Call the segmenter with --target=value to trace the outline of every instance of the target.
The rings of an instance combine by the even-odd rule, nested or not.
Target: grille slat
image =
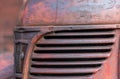
[[[98,71],[100,69],[98,67],[90,68],[32,68],[31,66],[30,71],[31,73],[44,74],[76,74],[74,73],[78,74],[81,73],[85,73],[92,72],[90,73]]]
[[[112,43],[116,40],[112,38],[105,39],[107,38],[103,39],[68,39],[70,40],[66,39],[68,40],[63,39],[59,40],[54,40],[56,39],[51,40],[47,41],[49,40],[40,40],[36,43],[39,44],[61,44],[59,45],[64,44],[87,44],[100,43]]]
[[[76,54],[78,53],[73,53],[69,54],[71,53],[67,54],[56,54],[58,53],[54,54],[36,54],[34,53],[32,58],[36,58],[45,59],[57,59],[55,58],[59,59],[60,57],[60,59],[67,58],[65,59],[69,58],[73,59],[71,58],[99,58],[106,57],[110,56],[110,53],[82,53]]]
[[[31,62],[30,73],[31,79],[72,79],[88,79],[91,77],[87,77],[95,73],[100,69],[104,62],[111,54],[112,49],[115,41],[115,33],[114,29],[84,29],[80,30],[65,30],[52,32],[45,35],[39,40],[38,41],[35,45],[32,56],[31,57]]]
[[[94,50],[98,49],[98,50],[111,49],[111,46],[96,46],[94,47],[59,47],[61,48],[57,47],[59,48],[54,47],[54,48],[51,47],[47,48],[49,47],[41,48],[37,47],[36,46],[35,51],[44,51],[45,50],[46,51],[59,50],[59,51],[64,50]]]
[[[103,60],[99,60],[101,61],[86,61],[83,62],[81,61],[82,62],[78,61],[64,62],[66,61],[60,62],[49,62],[45,61],[47,62],[37,61],[32,61],[32,64],[35,65],[51,65],[55,66],[56,65],[61,65],[59,66],[64,65],[83,65],[96,64],[102,64],[103,62]]]
[[[83,33],[85,32],[81,33],[79,32],[81,31],[77,32],[76,31],[73,33],[55,33],[46,35],[46,37],[49,36],[78,36],[76,35],[81,36],[87,36],[91,35],[89,36],[100,35],[114,35],[116,33],[114,31],[106,32],[92,32],[88,33],[90,32],[86,33],[87,32]]]
[[[77,77],[73,76],[69,76],[65,77],[64,75],[64,77],[56,76],[55,77],[51,76],[31,76],[30,79],[92,79],[88,77],[90,76],[86,77],[76,76]],[[83,74],[84,76],[91,75],[91,73],[86,73],[88,74]],[[79,75],[81,75],[80,73]]]

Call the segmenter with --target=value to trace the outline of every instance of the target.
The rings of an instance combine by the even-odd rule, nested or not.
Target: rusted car
[[[16,27],[15,34],[15,51],[14,55],[15,59],[15,79],[120,79],[119,76],[119,52],[120,20],[120,0],[27,0],[23,6],[18,26]]]

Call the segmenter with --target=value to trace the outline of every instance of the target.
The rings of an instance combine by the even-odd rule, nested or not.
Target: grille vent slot
[[[57,31],[47,34],[41,39],[36,43],[33,54],[32,55],[31,61],[30,74],[31,78],[48,79],[78,79],[84,77],[89,77],[98,71],[101,67],[106,59],[111,55],[112,47],[114,45],[115,39],[115,30],[113,29],[91,29],[87,30],[81,29],[83,30],[67,30]]]

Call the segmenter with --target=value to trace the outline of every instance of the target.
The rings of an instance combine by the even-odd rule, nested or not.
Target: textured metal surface
[[[59,1],[58,4],[58,9],[57,24],[103,24],[110,23],[108,24],[113,23],[120,23],[120,19],[117,17],[120,17],[119,11],[120,12],[118,5],[119,7],[120,5],[120,1],[118,0],[57,0]]]
[[[28,3],[28,4],[25,9],[23,16],[23,21],[22,19],[24,25],[25,24],[26,26],[26,23],[29,24],[33,23],[31,24],[33,25],[42,24],[46,25],[47,24],[55,24],[56,12],[56,10],[57,0],[29,0]]]
[[[52,26],[34,26],[21,28],[17,28],[15,31],[15,37],[16,41],[15,42],[16,46],[20,46],[21,48],[22,49],[16,48],[15,58],[16,68],[19,68],[16,72],[16,79],[115,79],[113,78],[118,79],[117,69],[118,67],[117,61],[118,62],[117,58],[118,56],[118,32],[116,29],[118,25],[76,25],[72,26],[58,26],[60,27]],[[23,51],[20,53],[21,49]],[[111,63],[115,63],[113,64],[111,66]],[[25,61],[24,62],[24,63],[21,62]],[[23,53],[22,55],[20,54]]]
[[[41,78],[41,76],[45,77],[49,77],[53,78],[57,76],[58,77],[61,79],[63,78],[61,77],[70,78],[70,76],[74,78],[78,78],[82,79],[82,77],[87,77],[98,72],[98,70],[100,70],[102,65],[103,65],[105,60],[111,55],[111,51],[113,47],[114,41],[115,43],[115,39],[114,37],[115,33],[114,29],[101,29],[97,30],[92,29],[88,30],[84,29],[76,29],[72,30],[68,30],[54,31],[53,33],[49,33],[43,36],[36,44],[37,44],[34,48],[33,54],[32,55],[30,71],[31,75],[32,76]],[[51,65],[54,63],[52,62],[56,63],[60,63],[62,64]],[[72,62],[73,64],[69,65],[66,64]],[[91,62],[95,64],[90,64],[87,62]],[[78,64],[73,63],[73,62],[79,62]],[[101,61],[101,63],[96,63],[94,62],[98,62]],[[67,63],[65,64],[61,62],[65,62]],[[107,42],[103,42],[106,40],[107,40]],[[112,40],[113,41],[108,41],[108,40]],[[85,34],[85,33],[89,33],[89,34]],[[47,63],[46,64],[42,64],[43,63]],[[93,34],[90,34],[91,32]],[[40,64],[38,63],[42,63]],[[107,34],[108,33],[110,34]],[[83,62],[85,63],[82,63]]]
[[[112,62],[118,61],[116,60],[117,54],[117,48],[113,48],[117,46],[117,37],[115,27],[114,25],[102,25],[99,28],[100,25],[93,25],[93,27],[89,26],[85,26],[79,25],[81,26],[77,26],[53,27],[40,27],[34,28],[34,27],[22,29],[24,31],[21,31],[15,30],[19,33],[23,34],[22,37],[26,36],[27,37],[28,36],[29,38],[25,38],[21,40],[19,38],[16,42],[16,44],[20,43],[25,44],[23,43],[29,44],[28,49],[25,56],[25,60],[23,71],[23,75],[15,75],[17,76],[24,79],[50,79],[76,79],[98,79],[98,74],[99,75],[101,75],[99,78],[104,79],[103,75],[108,74],[112,74],[108,77],[107,75],[105,78],[110,79],[117,78],[117,63],[114,63],[114,65],[110,65],[111,61]],[[35,30],[40,30],[40,33],[37,34],[33,37],[29,35],[26,35],[26,33],[30,33],[32,32],[31,28],[32,29],[34,34]],[[30,38],[33,38],[31,42],[30,41],[29,37]],[[48,29],[51,28],[53,29]],[[110,71],[109,73],[107,72]]]
[[[120,14],[120,0],[28,0],[27,6],[25,8],[24,13],[22,19],[23,25],[60,25],[79,24],[107,24],[120,23],[120,18],[119,20]]]
[[[19,25],[27,26],[22,28],[17,28],[15,31],[15,55],[16,79],[119,79],[118,76],[118,45],[119,37],[118,33],[119,33],[117,29],[120,28],[120,24],[119,26],[120,21],[119,16],[120,18],[120,0],[25,0],[24,8],[22,14],[21,19],[22,23]],[[81,24],[86,24],[84,25]],[[106,24],[104,25],[101,24]]]
[[[15,42],[14,40],[15,44],[15,49],[14,53],[15,51],[14,55],[15,67],[15,78],[18,79],[22,79],[22,75],[24,62],[25,57],[24,57],[26,54],[27,49],[31,40],[34,36],[34,34],[35,36],[38,31],[39,33],[39,30],[35,29],[29,29],[19,28],[15,30]]]

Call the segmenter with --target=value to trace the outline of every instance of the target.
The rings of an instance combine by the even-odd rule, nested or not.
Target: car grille
[[[68,30],[54,31],[46,34],[40,39],[38,41],[35,45],[32,55],[31,59],[30,74],[31,79],[85,79],[89,79],[91,76],[99,71],[104,63],[111,54],[111,52],[113,45],[115,41],[115,33],[114,29],[88,29],[90,30],[84,29],[78,29],[76,30]]]

